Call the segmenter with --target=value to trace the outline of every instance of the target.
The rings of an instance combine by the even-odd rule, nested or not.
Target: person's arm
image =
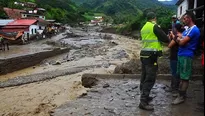
[[[168,46],[170,48],[171,48],[176,45],[178,45],[177,39],[177,35],[174,35],[172,31],[171,30],[170,35],[169,37],[171,41],[170,42]]]
[[[159,41],[164,43],[168,43],[171,41],[169,39],[163,30],[157,25],[155,25],[154,28],[154,30],[153,30]]]
[[[185,45],[190,41],[190,37],[188,36],[184,37],[183,39],[179,37],[177,38],[177,42],[180,46],[184,46]]]
[[[171,41],[168,46],[170,48],[171,48],[177,44],[176,41],[172,40]]]

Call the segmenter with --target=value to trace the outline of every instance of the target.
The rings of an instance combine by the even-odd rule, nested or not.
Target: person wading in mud
[[[155,83],[156,78],[158,69],[158,62],[157,64],[158,57],[162,56],[162,47],[161,42],[165,43],[169,43],[169,39],[163,30],[157,25],[156,20],[157,22],[155,13],[151,12],[150,11],[147,15],[147,20],[148,20],[141,30],[142,44],[142,48],[140,53],[140,57],[142,65],[142,71],[140,83],[140,88],[141,94],[139,108],[145,110],[151,111],[154,110],[153,106],[149,105],[149,103],[152,99],[153,98],[149,96],[151,90]]]
[[[178,96],[172,103],[174,105],[176,105],[184,102],[186,97],[186,93],[189,85],[189,80],[191,79],[192,71],[192,64],[194,55],[194,51],[196,50],[200,37],[200,32],[199,28],[195,25],[195,17],[194,13],[190,12],[187,12],[183,17],[183,21],[185,25],[189,27],[189,28],[182,33],[182,35],[180,34],[178,34],[178,38],[177,38],[176,42],[179,46],[178,57],[177,69],[177,73],[180,77],[179,95]]]

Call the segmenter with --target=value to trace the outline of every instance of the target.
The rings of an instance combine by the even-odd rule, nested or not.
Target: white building
[[[178,0],[176,4],[178,8],[177,9],[177,16],[180,20],[184,14],[188,11],[192,11],[194,12],[197,19],[195,20],[198,22],[195,22],[199,25],[201,25],[202,20],[202,16],[204,9],[203,11],[204,5],[204,0]]]

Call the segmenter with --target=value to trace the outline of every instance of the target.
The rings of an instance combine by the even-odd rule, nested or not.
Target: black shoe
[[[153,99],[153,97],[148,97],[147,100],[149,102],[151,102]]]
[[[195,109],[196,112],[200,112],[204,113],[204,107],[199,107]]]
[[[138,107],[143,110],[152,111],[154,110],[153,106],[147,105],[149,104],[143,105],[141,102]]]

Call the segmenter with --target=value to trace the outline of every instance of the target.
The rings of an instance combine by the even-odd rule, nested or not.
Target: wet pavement
[[[142,110],[138,108],[139,101],[140,97],[139,84],[139,79],[99,79],[98,84],[89,90],[88,93],[83,95],[74,101],[65,104],[57,108],[51,116],[202,116],[205,114],[195,111],[195,109],[197,106],[197,102],[203,101],[203,96],[200,94],[204,91],[200,81],[191,81],[190,84],[189,90],[187,93],[187,99],[185,103],[176,106],[171,105],[172,100],[174,99],[170,93],[165,91],[165,89],[169,83],[163,80],[157,81],[151,92],[151,94],[154,98],[150,104],[154,105],[155,110],[152,112]]]
[[[22,56],[30,54],[38,53],[39,52],[51,50],[53,49],[52,46],[50,46],[45,44],[41,44],[40,46],[36,44],[38,43],[34,42],[29,44],[23,45],[10,45],[10,50],[8,50],[4,51],[0,50],[0,59],[4,59],[11,58],[15,57]],[[41,41],[46,41],[44,40],[38,40]]]

